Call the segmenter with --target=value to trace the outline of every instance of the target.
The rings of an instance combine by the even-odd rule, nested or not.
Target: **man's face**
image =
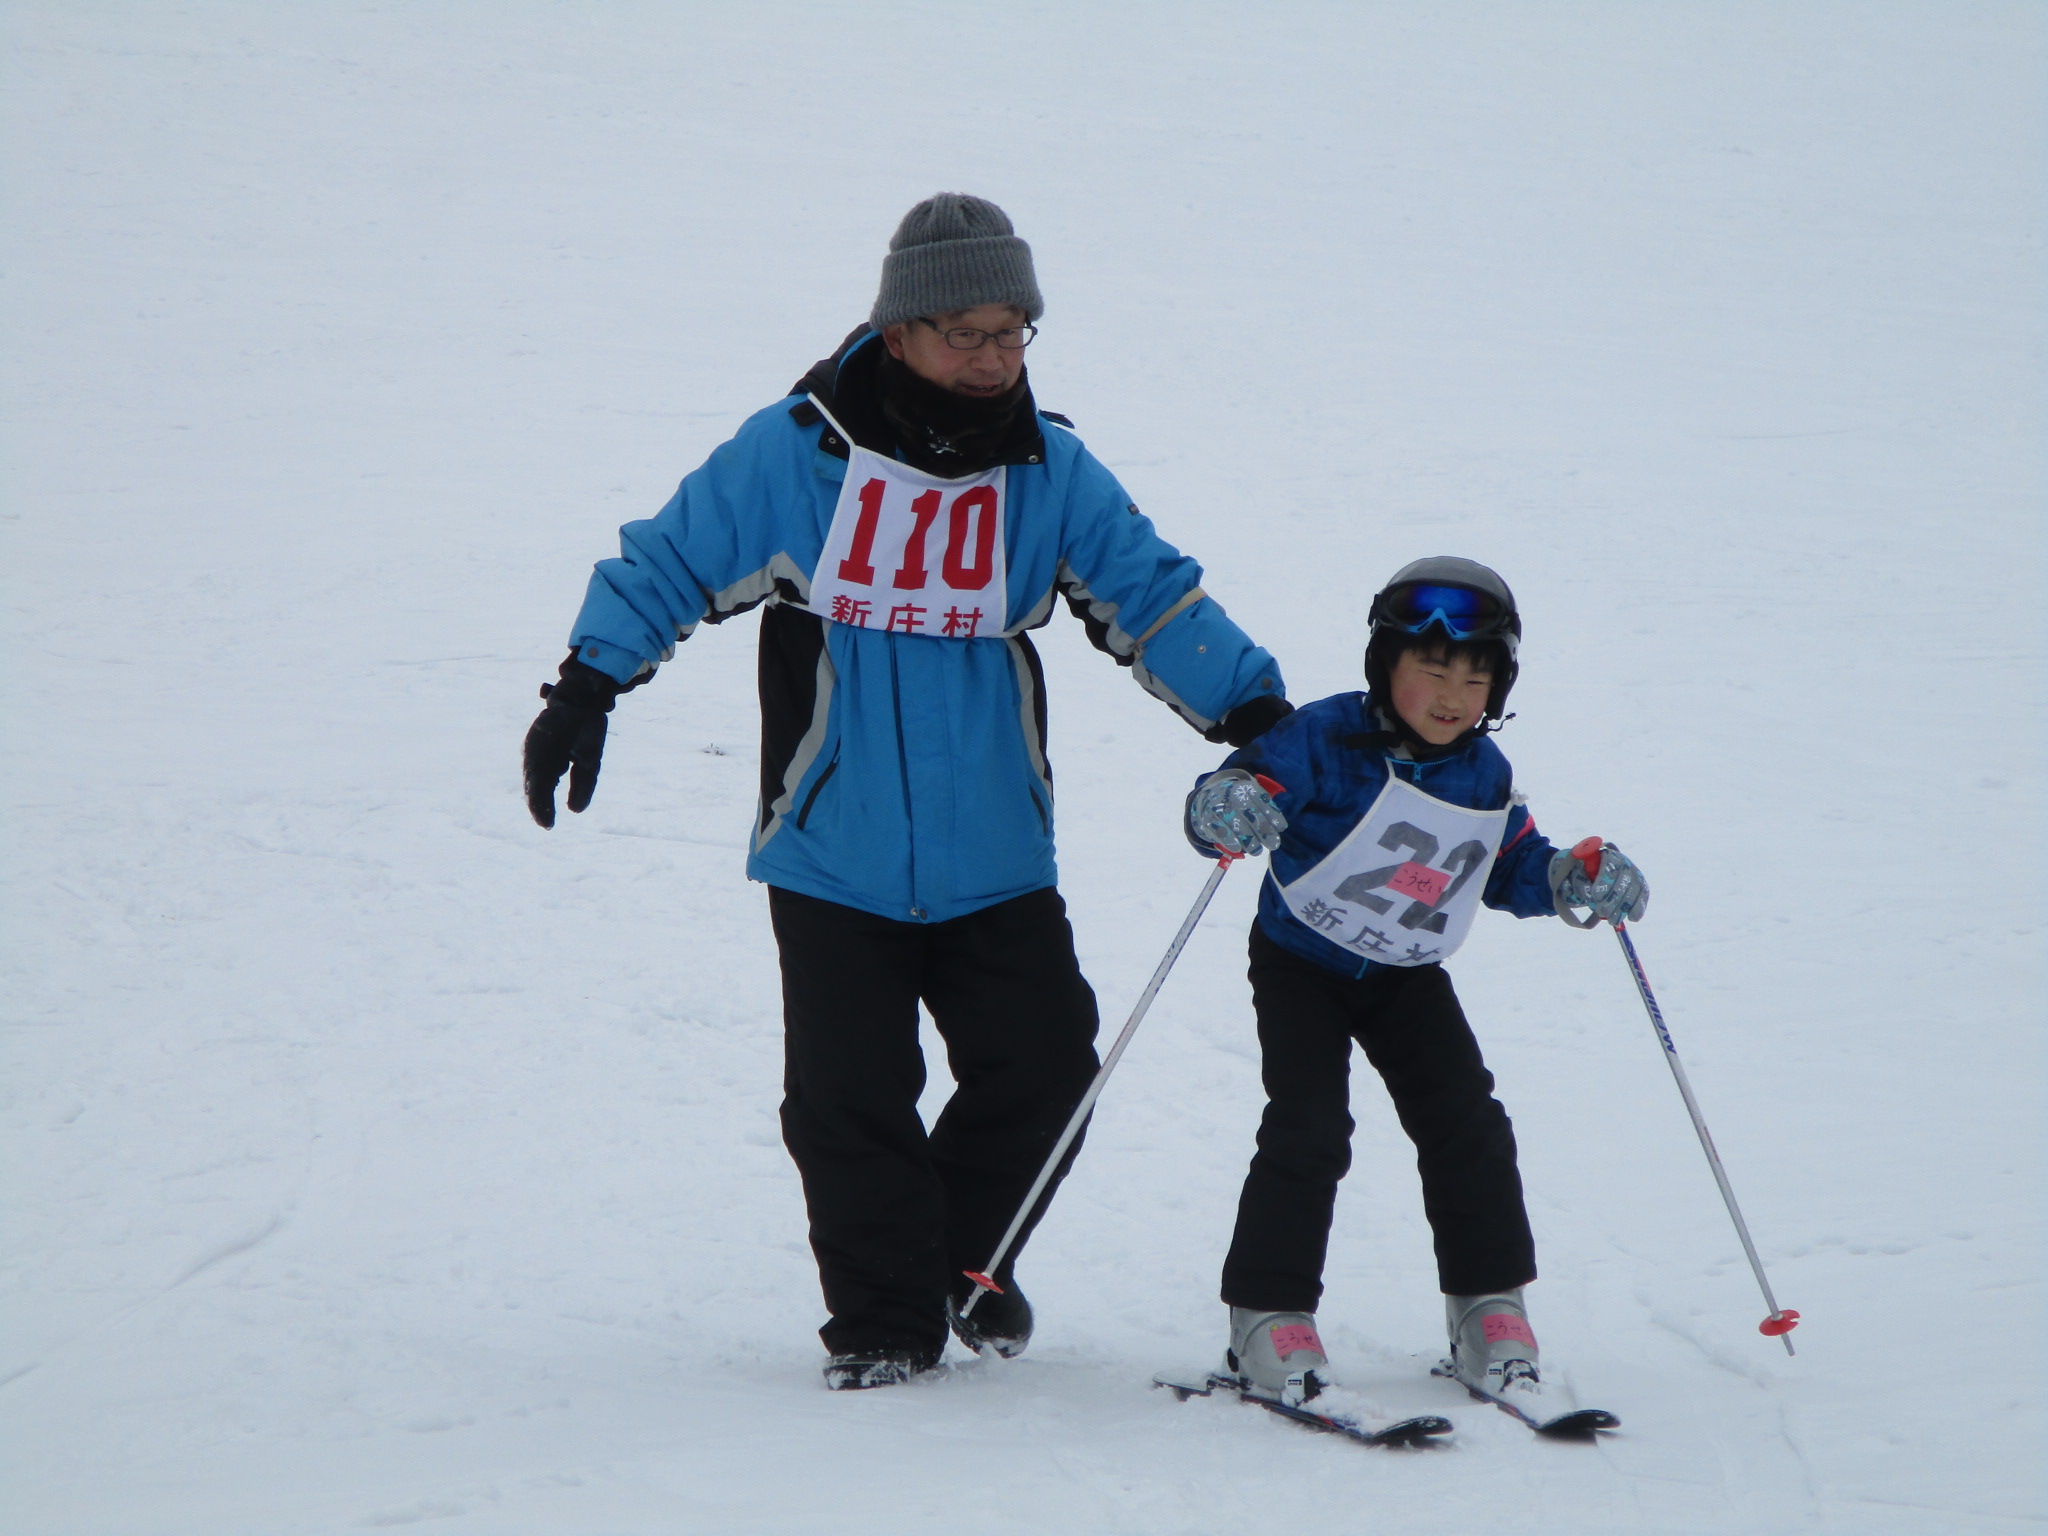
[[[1000,349],[991,338],[972,351],[951,347],[943,333],[950,328],[969,327],[991,333],[1025,325],[1025,313],[1015,306],[991,304],[885,327],[882,337],[892,356],[929,382],[971,398],[989,398],[1003,394],[1016,385],[1024,368],[1024,349]]]
[[[1478,724],[1484,713],[1494,679],[1491,669],[1465,660],[1433,659],[1426,652],[1410,650],[1400,656],[1388,677],[1394,710],[1426,743],[1435,746],[1448,745]]]

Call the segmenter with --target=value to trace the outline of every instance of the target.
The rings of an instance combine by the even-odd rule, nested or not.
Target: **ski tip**
[[[1613,1413],[1599,1409],[1581,1409],[1534,1426],[1539,1434],[1556,1439],[1591,1439],[1601,1432],[1618,1428],[1621,1421]]]
[[[1152,1386],[1172,1392],[1178,1401],[1185,1402],[1194,1397],[1207,1398],[1219,1393],[1246,1405],[1255,1406],[1310,1429],[1332,1433],[1363,1445],[1402,1448],[1434,1444],[1455,1429],[1450,1420],[1435,1414],[1417,1415],[1390,1423],[1380,1423],[1322,1412],[1311,1403],[1297,1406],[1245,1390],[1245,1383],[1221,1372],[1209,1372],[1200,1383],[1161,1372],[1152,1377]]]
[[[1422,1415],[1390,1425],[1373,1433],[1370,1437],[1375,1444],[1398,1447],[1422,1446],[1453,1432],[1454,1426],[1447,1418],[1435,1415]]]
[[[1536,1419],[1520,1405],[1482,1392],[1457,1377],[1451,1361],[1446,1359],[1431,1369],[1431,1376],[1457,1381],[1475,1401],[1490,1404],[1540,1435],[1558,1439],[1591,1439],[1601,1432],[1618,1428],[1621,1422],[1618,1416],[1606,1410],[1594,1408],[1573,1410],[1545,1420]]]

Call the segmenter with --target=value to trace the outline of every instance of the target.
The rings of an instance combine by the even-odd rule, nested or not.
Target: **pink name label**
[[[1433,907],[1442,897],[1452,880],[1450,872],[1433,869],[1423,864],[1411,861],[1400,866],[1386,882],[1386,887]]]
[[[1277,1355],[1283,1360],[1293,1353],[1303,1350],[1311,1350],[1319,1354],[1325,1354],[1315,1327],[1305,1325],[1273,1326],[1268,1332]]]
[[[1524,1318],[1514,1314],[1501,1313],[1485,1316],[1482,1321],[1484,1336],[1489,1343],[1510,1340],[1534,1346],[1536,1341],[1532,1331]]]

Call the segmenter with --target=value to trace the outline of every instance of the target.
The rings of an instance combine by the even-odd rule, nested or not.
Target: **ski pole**
[[[1612,925],[1629,967],[1748,1260],[1770,1312],[1757,1330],[1763,1335],[1779,1337],[1789,1355],[1796,1353],[1789,1335],[1800,1319],[1799,1311],[1779,1308],[1724,1168],[1704,1120],[1677,1051],[1623,920],[1616,918]],[[1602,840],[1591,836],[1574,845],[1570,854],[1586,868],[1588,879],[1597,878],[1603,851]]]
[[[983,1271],[963,1271],[976,1287],[960,1309],[961,1317],[969,1316],[983,1294],[1004,1290],[992,1277],[1005,1259],[1062,1157],[1071,1146],[1183,948],[1212,899],[1229,867],[1242,855],[1220,849],[1217,864],[1137,1002],[1128,1019],[1066,1125]],[[1260,774],[1257,780],[1269,794],[1281,793],[1281,786]]]

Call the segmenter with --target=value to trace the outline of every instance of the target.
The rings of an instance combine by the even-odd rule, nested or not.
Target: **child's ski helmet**
[[[1506,582],[1492,569],[1466,558],[1439,556],[1414,561],[1400,570],[1374,598],[1369,613],[1370,636],[1365,655],[1365,672],[1369,688],[1382,701],[1389,699],[1390,663],[1404,637],[1425,635],[1433,626],[1452,642],[1489,644],[1498,648],[1500,656],[1481,729],[1497,729],[1504,717],[1505,701],[1518,675],[1518,645],[1522,630],[1516,602]]]

